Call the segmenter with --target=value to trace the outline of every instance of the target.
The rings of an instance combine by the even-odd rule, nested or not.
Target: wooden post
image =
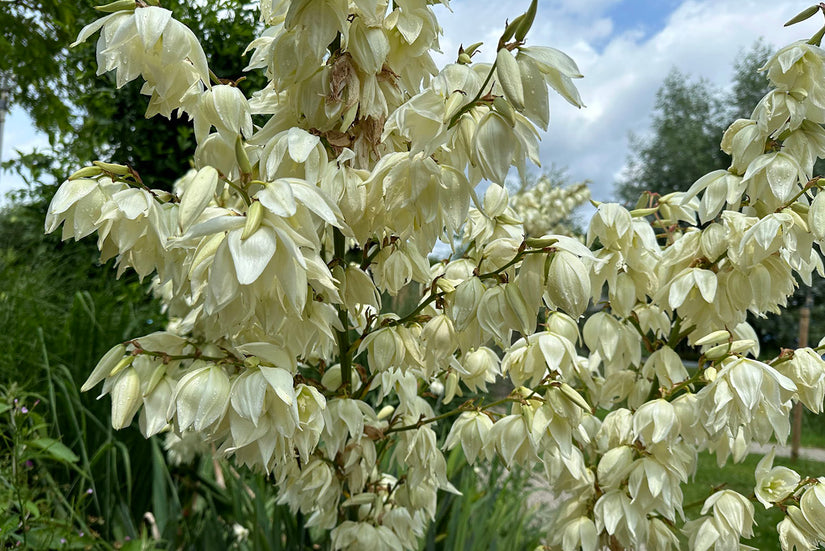
[[[799,323],[798,344],[797,348],[802,348],[807,347],[808,343],[810,316],[813,300],[812,290],[810,286],[806,293],[806,299],[799,311]],[[791,451],[791,460],[795,462],[798,458],[799,454],[803,415],[802,402],[797,402],[793,407]]]

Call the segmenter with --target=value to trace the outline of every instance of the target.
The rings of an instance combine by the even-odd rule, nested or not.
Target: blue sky
[[[542,134],[541,156],[543,165],[567,167],[569,176],[575,181],[590,180],[594,199],[610,200],[615,178],[621,174],[627,160],[629,131],[642,134],[648,130],[655,92],[670,69],[676,67],[695,78],[702,77],[723,90],[730,78],[736,55],[761,37],[776,47],[811,35],[816,29],[812,22],[783,30],[782,23],[810,4],[810,0],[778,2],[771,0],[540,0],[538,14],[529,39],[531,44],[549,45],[564,51],[575,58],[585,78],[576,82],[587,108],[578,111],[559,98],[551,99],[551,124],[548,132]],[[439,7],[437,11],[445,33],[441,43],[444,54],[436,57],[440,66],[453,60],[459,44],[484,40],[487,46],[480,54],[489,58],[506,19],[515,17],[526,9],[530,0],[452,0],[452,12]],[[3,159],[7,159],[18,149],[25,151],[49,145],[45,137],[35,132],[24,113],[13,107],[6,124]],[[22,181],[7,172],[0,175],[0,193],[22,185]]]
[[[641,32],[642,36],[646,38],[653,35],[664,27],[670,14],[679,6],[680,2],[676,0],[625,0],[609,6],[605,14],[613,21],[615,28],[621,31],[635,30]],[[610,38],[605,36],[606,41]]]

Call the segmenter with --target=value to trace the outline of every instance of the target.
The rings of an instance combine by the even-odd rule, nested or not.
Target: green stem
[[[350,394],[352,385],[351,364],[352,359],[350,350],[348,316],[347,311],[345,306],[340,304],[336,306],[338,317],[342,327],[342,331],[336,331],[339,351],[339,359],[341,370],[342,384],[346,396]],[[333,229],[334,259],[338,260],[341,265],[345,266],[345,256],[346,250],[345,237],[338,227]]]
[[[251,199],[249,195],[246,190],[237,185],[227,178],[224,178],[224,181],[234,189],[240,193],[246,205],[249,206],[251,205]]]
[[[670,389],[667,393],[667,399],[672,398],[676,393],[694,383],[698,382],[704,374],[703,366],[701,362],[700,363],[695,374],[687,379],[679,383]]]
[[[785,208],[789,207],[798,199],[803,195],[810,189],[814,187],[819,187],[819,183],[820,177],[815,177],[808,182],[797,194],[788,201],[787,201],[785,205],[779,209],[777,209],[777,212]]]
[[[479,411],[483,411],[508,402],[521,402],[522,398],[512,398],[508,397],[477,408],[469,407],[466,403],[455,409],[440,415],[431,418],[421,419],[415,423],[394,428],[390,428],[383,432],[385,436],[392,433],[408,431],[416,429],[428,424],[468,411],[475,409]]]
[[[444,292],[432,293],[412,311],[403,317],[392,321],[386,325],[393,326],[402,325],[411,321],[419,314],[430,304],[439,298],[444,296]]]
[[[484,82],[479,89],[478,93],[476,95],[471,101],[464,106],[452,117],[448,126],[448,129],[453,127],[457,123],[461,116],[467,112],[475,106],[476,102],[478,102],[482,96],[485,88],[492,78],[492,77],[495,72],[497,62],[494,62]]]
[[[505,270],[521,261],[524,256],[531,254],[547,253],[552,252],[544,249],[537,249],[535,250],[525,250],[519,251],[513,259],[501,267],[493,271],[478,275],[478,279],[487,279],[497,277]]]

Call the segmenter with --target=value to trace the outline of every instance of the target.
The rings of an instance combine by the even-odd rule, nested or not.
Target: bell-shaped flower
[[[561,250],[553,254],[547,276],[546,291],[550,304],[562,309],[571,316],[577,318],[583,314],[589,302],[591,293],[590,280],[587,268],[580,258],[566,251]]]
[[[633,433],[646,445],[672,441],[679,434],[680,424],[673,405],[665,399],[658,399],[643,404],[633,415]]]
[[[761,129],[756,121],[748,119],[739,119],[731,124],[724,134],[721,144],[721,149],[733,158],[731,169],[736,175],[744,174],[753,160],[765,152],[765,143],[767,139],[767,132]],[[694,185],[697,189],[703,185],[708,185],[712,180],[725,176],[721,170],[710,173],[699,180]]]
[[[465,412],[460,415],[451,428],[444,445],[444,450],[448,451],[454,448],[459,442],[469,463],[473,464],[481,452],[489,460],[493,450],[488,444],[490,431],[493,426],[492,420],[485,413],[472,411],[474,412]]]
[[[626,547],[636,547],[634,543],[642,534],[645,517],[643,510],[639,507],[634,505],[626,494],[624,490],[611,490],[604,493],[596,502],[594,510],[597,532],[605,531],[609,534],[614,536]]]
[[[108,199],[115,193],[126,188],[126,184],[113,182],[109,177],[98,180],[84,178],[69,180],[63,183],[53,197],[48,210],[45,223],[45,231],[50,234],[63,223],[62,240],[73,237],[77,240],[90,234],[100,226],[99,219],[101,210]]]
[[[776,367],[777,371],[792,380],[797,388],[799,399],[808,409],[815,413],[821,413],[823,408],[823,400],[825,400],[825,362],[817,352],[810,348],[802,348],[794,351],[792,359],[779,363]]]
[[[710,383],[697,393],[702,422],[711,435],[719,434],[726,426],[732,434],[738,433],[739,427],[751,425],[755,420],[760,421],[753,425],[771,428],[780,441],[785,441],[789,432],[789,424],[787,414],[790,408],[790,400],[797,388],[792,381],[767,364],[748,358],[730,357],[721,361],[719,370],[716,376]],[[767,441],[771,433],[763,433],[758,434],[760,441]]]
[[[758,500],[764,505],[766,509],[783,500],[796,490],[800,480],[800,475],[791,469],[782,466],[772,467],[776,448],[772,448],[770,452],[758,462],[755,472],[756,483],[754,492]]]
[[[499,358],[491,348],[484,347],[479,348],[468,351],[460,362],[462,369],[458,371],[461,381],[472,391],[480,390],[486,393],[486,384],[495,382],[500,373]]]
[[[524,415],[514,414],[505,416],[494,424],[489,433],[489,441],[509,469],[514,464],[523,465],[536,457],[535,448],[531,429]]]
[[[200,432],[206,430],[222,418],[229,404],[231,383],[229,378],[223,368],[218,365],[196,360],[193,364],[190,372],[186,373],[178,382],[176,386],[174,399],[170,406],[171,413],[174,417],[177,430],[181,432],[191,427]]]
[[[129,426],[133,418],[143,403],[141,388],[141,381],[139,376],[137,370],[131,367],[127,367],[116,376],[111,386],[112,404],[111,412],[112,420],[112,426],[117,430]]]
[[[597,470],[597,478],[600,488],[607,489],[618,489],[625,481],[631,469],[634,459],[634,449],[627,445],[622,445],[609,450],[600,458]]]
[[[598,535],[594,521],[587,517],[579,517],[566,524],[563,529],[562,547],[563,551],[597,551],[599,542]]]
[[[801,510],[797,506],[791,505],[786,510],[786,516],[777,526],[782,551],[813,551],[820,548],[819,544],[821,539],[820,531],[815,529],[807,520]]]
[[[609,412],[605,417],[597,432],[596,439],[599,451],[605,453],[609,450],[624,445],[628,445],[632,443],[634,439],[633,430],[633,414],[630,410],[623,408],[619,408]]]
[[[667,346],[663,346],[652,353],[645,362],[642,372],[646,377],[656,376],[660,386],[668,388],[688,378],[688,373],[678,354],[671,348]]]
[[[604,248],[616,250],[628,249],[633,237],[632,218],[628,211],[616,203],[603,203],[598,206],[596,214],[591,219],[587,234],[587,243],[592,244],[597,238]]]
[[[825,481],[821,478],[806,488],[799,502],[799,506],[804,517],[808,522],[810,526],[814,528],[814,532],[819,540],[825,540]]]
[[[517,140],[512,127],[497,111],[490,110],[479,122],[473,138],[473,156],[474,164],[479,167],[484,177],[503,186],[517,147]]]

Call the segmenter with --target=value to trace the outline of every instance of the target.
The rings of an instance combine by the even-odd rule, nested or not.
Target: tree
[[[251,69],[264,69],[269,84],[250,98],[231,83],[212,83],[199,41],[164,8],[129,3],[80,32],[83,40],[102,33],[98,62],[124,80],[143,78],[152,111],[183,110],[194,119],[195,167],[181,173],[171,192],[150,188],[128,166],[104,162],[83,167],[61,186],[50,206],[46,228],[77,239],[97,232],[102,255],[154,282],[172,320],[166,330],[120,342],[102,358],[83,387],[111,395],[113,426],[125,429],[136,417],[144,436],[166,431],[205,439],[239,463],[273,474],[283,503],[308,516],[307,526],[329,531],[334,549],[415,549],[427,522],[433,519],[439,491],[452,492],[442,451],[460,447],[471,463],[498,455],[506,465],[541,465],[562,501],[547,543],[570,549],[675,548],[682,529],[694,547],[727,551],[752,535],[756,501],[787,513],[779,528],[782,548],[812,548],[825,539],[825,505],[818,481],[760,461],[753,500],[730,489],[714,489],[699,512],[684,511],[681,488],[695,468],[698,450],[713,451],[721,465],[739,458],[751,443],[787,439],[789,410],[795,400],[820,414],[825,393],[825,363],[816,349],[804,348],[763,362],[746,312],[779,311],[799,279],[810,279],[823,262],[813,243],[825,242],[825,195],[812,175],[814,159],[825,156],[825,130],[819,124],[825,93],[825,52],[804,41],[788,46],[766,63],[775,101],[761,101],[751,118],[738,121],[725,132],[721,147],[732,158],[730,169],[706,173],[687,191],[652,198],[647,207],[630,211],[615,203],[601,203],[590,223],[586,243],[560,234],[526,238],[503,186],[511,165],[523,170],[537,150],[537,131],[548,122],[548,85],[574,105],[581,105],[572,79],[580,76],[574,61],[556,49],[526,44],[537,3],[504,27],[494,64],[472,62],[475,46],[459,49],[457,62],[437,72],[427,52],[437,45],[437,21],[428,3],[327,0],[313,3],[286,0],[261,4],[266,29],[252,45]],[[459,234],[466,240],[462,256],[430,267],[425,257],[438,240]],[[508,396],[453,402],[461,390],[482,391],[504,373],[516,387]],[[382,311],[382,298],[412,286],[421,290],[419,303],[409,311]],[[689,369],[675,350],[687,346],[699,356],[699,367]],[[605,287],[609,302],[577,324],[591,300],[599,301]],[[492,181],[481,201],[473,191],[481,178]],[[450,427],[442,444],[434,427]]]
[[[755,105],[770,91],[769,81],[759,69],[765,65],[772,53],[770,47],[760,38],[750,48],[739,56],[734,65],[733,85],[731,91],[724,99],[725,106],[723,110],[727,121],[749,118]]]
[[[147,119],[142,115],[147,101],[136,82],[127,83],[121,88],[111,74],[95,75],[93,51],[87,48],[67,47],[76,37],[84,24],[98,15],[93,1],[69,2],[38,0],[32,2],[8,2],[0,20],[6,30],[0,41],[13,54],[0,60],[0,72],[11,76],[11,102],[26,110],[38,129],[48,134],[54,149],[6,162],[23,174],[30,187],[18,200],[48,202],[66,173],[66,168],[93,158],[116,159],[133,167],[141,175],[159,187],[168,188],[172,183],[163,181],[177,168],[177,160],[192,158],[195,145],[190,122],[176,117]],[[209,41],[205,51],[214,72],[222,78],[239,79],[243,74],[235,64],[243,53],[242,46],[253,39],[255,28],[254,15],[243,9],[241,0],[219,0],[200,7],[178,0],[170,0],[163,3],[175,11],[177,17],[200,36],[209,37],[221,32],[238,36],[238,41]],[[238,84],[244,90],[262,86],[263,81],[257,74]],[[29,172],[33,169],[38,173],[35,180]]]
[[[648,139],[631,134],[631,156],[627,172],[617,184],[619,200],[634,206],[643,192],[648,191],[662,195],[675,191],[687,189],[690,184],[709,171],[726,165],[730,161],[719,148],[719,140],[724,130],[720,117],[723,107],[719,99],[712,91],[709,84],[703,80],[692,81],[677,69],[672,69],[657,92],[655,108],[652,117],[652,136]]]

